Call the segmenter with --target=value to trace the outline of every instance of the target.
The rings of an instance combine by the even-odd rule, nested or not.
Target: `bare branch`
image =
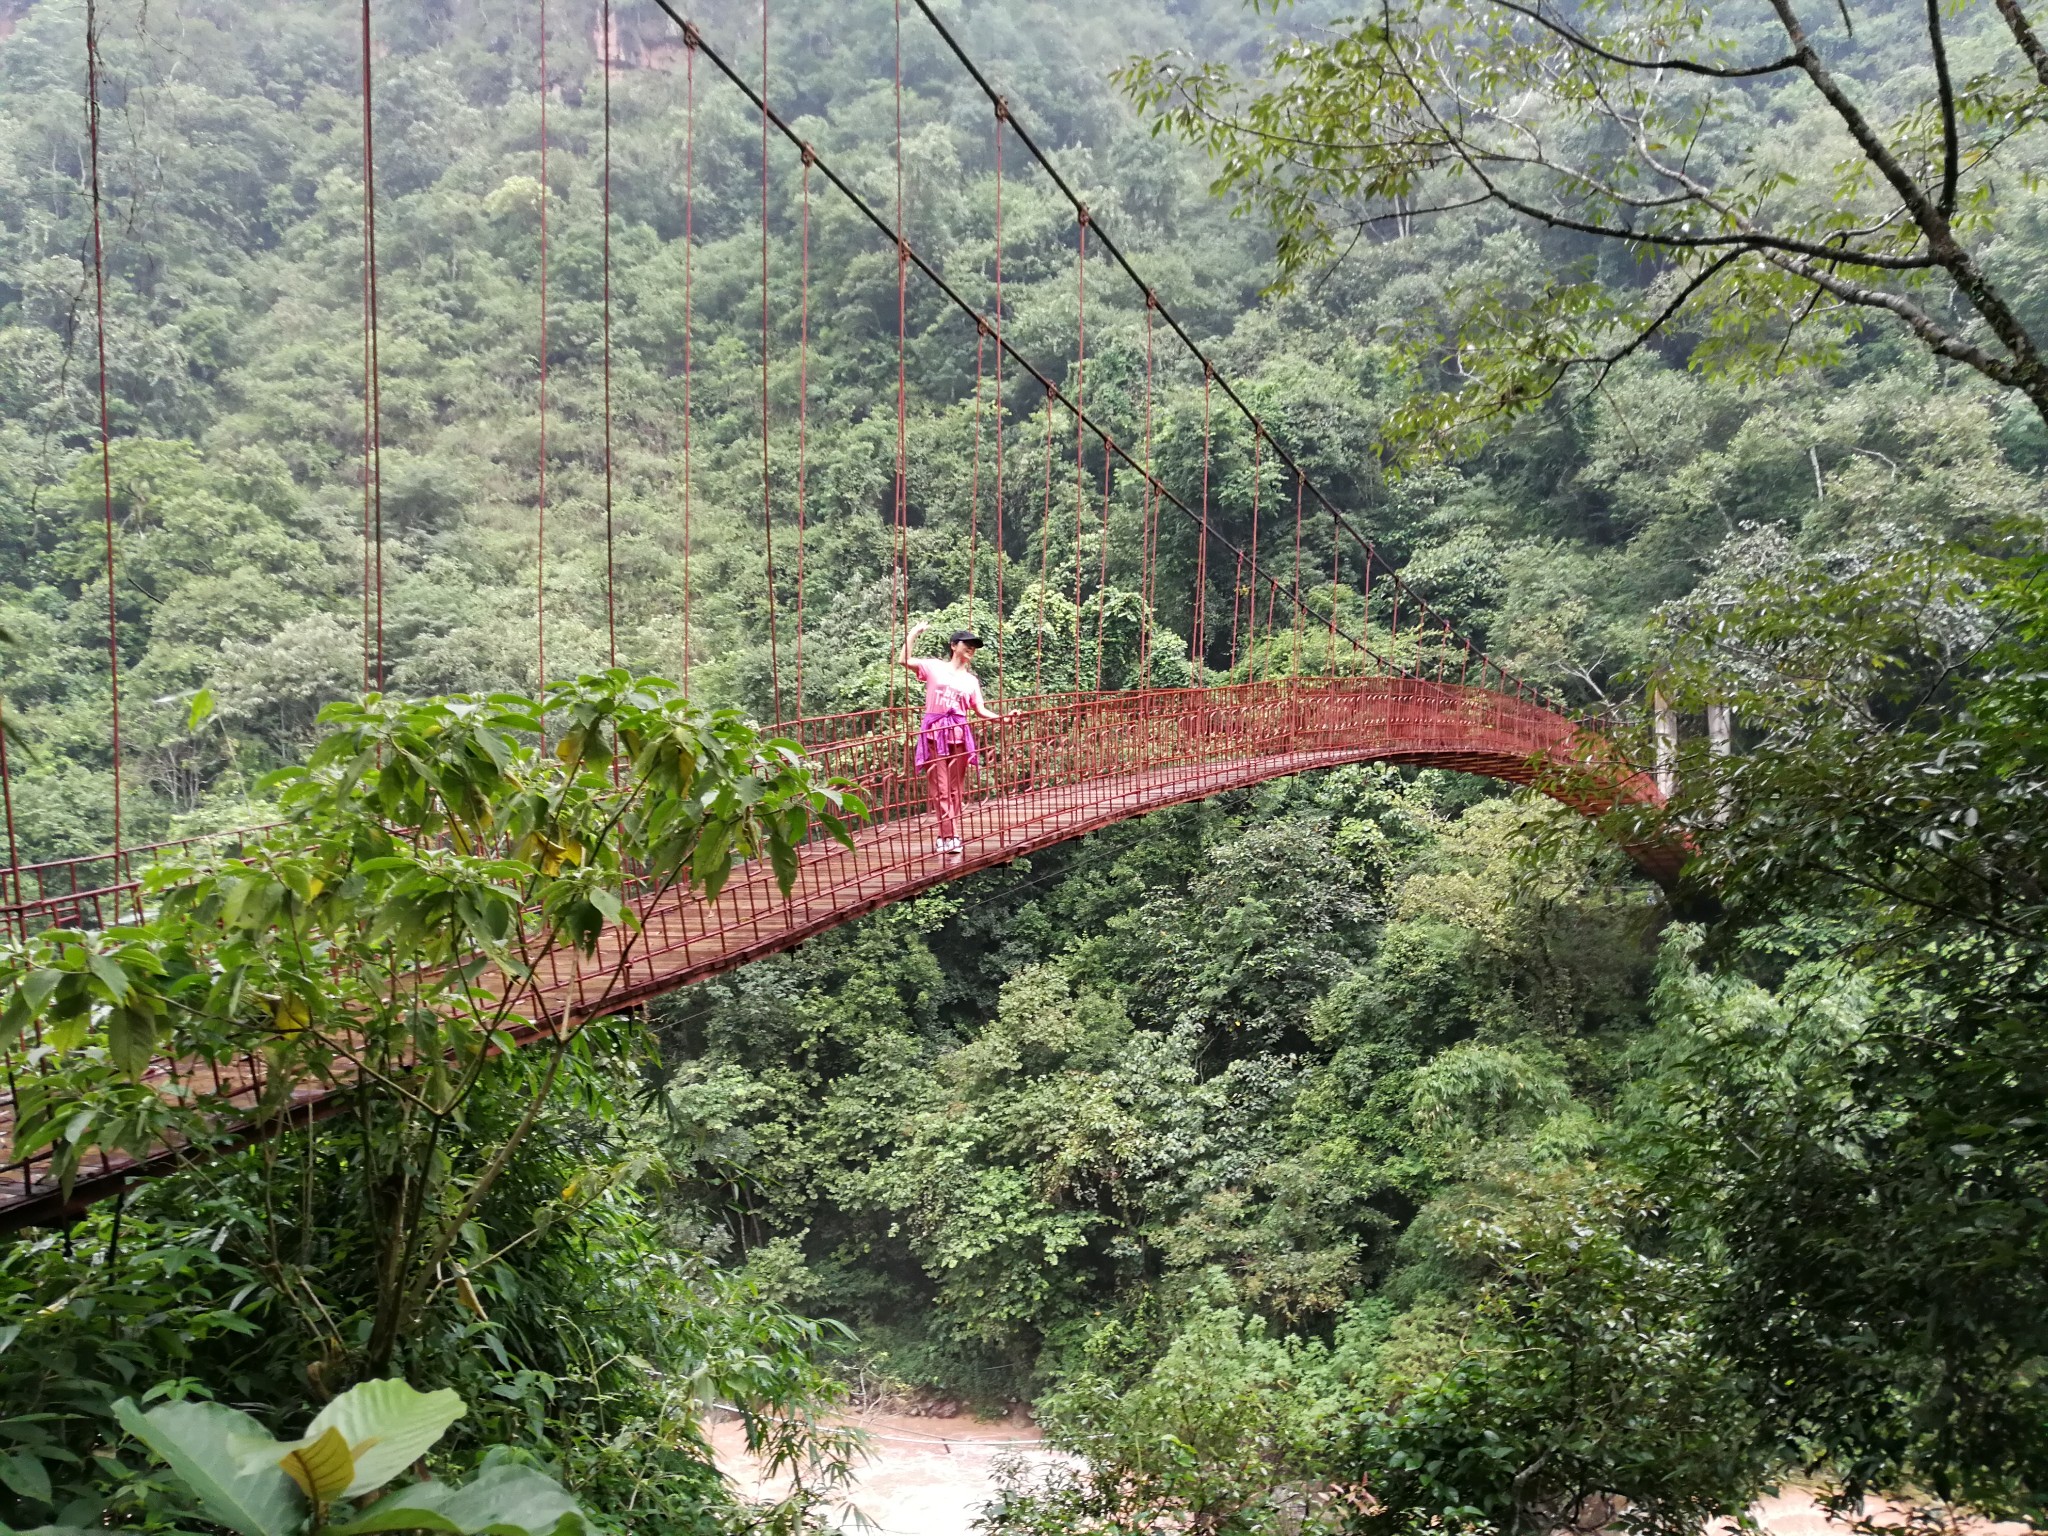
[[[1513,0],[1490,0],[1498,7],[1528,18],[1576,48],[1622,67],[1650,72],[1671,71],[1725,80],[1749,79],[1798,68],[1797,55],[1788,55],[1765,64],[1733,67],[1711,65],[1684,58],[1638,59],[1610,51],[1573,29],[1543,14],[1537,9],[1518,4]]]
[[[2008,387],[2025,387],[2014,361],[1997,356],[1961,339],[1935,322],[1923,309],[1900,295],[1848,281],[1818,265],[1802,259],[1762,253],[1764,258],[1848,303],[1886,311],[1903,321],[1926,346],[1938,355],[1963,363]]]
[[[1951,219],[1955,213],[1960,156],[1956,101],[1940,14],[1940,0],[1926,0],[1927,27],[1937,84],[1943,139],[1942,181],[1937,205],[1944,220]]]

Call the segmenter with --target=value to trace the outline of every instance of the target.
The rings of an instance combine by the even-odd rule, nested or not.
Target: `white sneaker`
[[[935,837],[934,842],[934,853],[943,854],[949,851],[948,843],[948,839],[941,837]]]
[[[962,839],[956,836],[949,840],[947,851],[958,854],[963,852],[963,848]]]

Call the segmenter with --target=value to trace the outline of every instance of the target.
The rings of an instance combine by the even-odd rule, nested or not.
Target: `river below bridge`
[[[858,1469],[848,1503],[871,1523],[863,1528],[846,1508],[840,1511],[836,1527],[850,1532],[864,1529],[873,1536],[970,1536],[982,1507],[997,1494],[999,1464],[1014,1458],[1034,1473],[1057,1465],[1064,1456],[1046,1446],[1036,1427],[1019,1410],[1006,1420],[980,1421],[965,1414],[949,1420],[873,1409],[845,1419],[869,1436],[870,1454]],[[1770,1536],[1851,1536],[1848,1524],[1831,1521],[1812,1493],[1797,1487],[1759,1501],[1753,1510],[1759,1529]],[[786,1490],[762,1479],[760,1467],[746,1453],[741,1426],[729,1420],[714,1425],[711,1436],[719,1465],[745,1496],[764,1497]],[[2029,1527],[2016,1523],[1970,1522],[1958,1536],[2029,1536]],[[1724,1523],[1705,1536],[1732,1536],[1733,1525]]]

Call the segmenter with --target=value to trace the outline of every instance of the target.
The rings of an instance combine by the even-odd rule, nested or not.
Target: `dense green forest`
[[[2048,997],[2044,997],[2043,391],[2026,337],[2048,335],[2038,128],[2048,68],[2019,5],[1950,7],[1939,69],[1913,7],[1808,8],[1807,23],[1917,176],[1929,176],[1975,266],[1899,269],[1894,306],[1833,292],[1850,250],[1910,261],[1905,225],[1863,206],[1884,183],[1795,77],[1706,81],[1660,124],[1709,186],[1684,216],[1823,251],[1799,274],[1672,257],[1464,194],[1505,151],[1446,166],[1450,130],[1397,118],[1389,37],[1507,62],[1474,96],[1549,77],[1527,38],[1458,5],[1350,22],[1331,5],[966,0],[940,9],[1101,222],[1303,466],[1431,604],[1510,668],[1644,752],[1653,688],[1685,722],[1680,794],[1652,828],[1696,855],[1675,896],[1618,851],[1645,830],[1451,773],[1357,766],[1214,797],[969,877],[539,1052],[465,1056],[459,1112],[423,1120],[403,1082],[368,1085],[347,1115],[201,1161],[65,1223],[0,1237],[0,1520],[15,1528],[220,1524],[116,1422],[115,1401],[225,1403],[283,1435],[353,1382],[391,1374],[468,1401],[432,1471],[541,1467],[605,1530],[813,1529],[856,1454],[832,1415],[852,1390],[1030,1403],[1078,1469],[1014,1487],[987,1519],[997,1532],[1697,1529],[1780,1480],[2039,1519],[2048,1482]],[[356,12],[289,0],[105,0],[96,8],[125,840],[294,818],[333,841],[360,811],[335,764],[395,760],[455,729],[439,694],[502,695],[460,768],[480,826],[516,825],[530,791],[584,816],[593,871],[630,855],[580,723],[546,756],[522,695],[582,673],[551,716],[682,741],[710,806],[752,763],[779,684],[793,711],[799,406],[804,416],[803,710],[816,714],[889,699],[898,316],[893,252],[840,198],[781,144],[769,156],[771,476],[781,676],[772,675],[761,540],[761,122],[650,0],[618,0],[609,83],[597,0],[549,5],[544,195],[538,9],[448,1],[374,9],[385,703],[356,705],[366,677],[361,57]],[[19,858],[95,853],[116,834],[82,2],[0,0],[0,683]],[[974,329],[914,277],[907,290],[909,608],[999,638],[1008,693],[1093,681],[1099,569],[1107,685],[1188,683],[1198,552],[1193,525],[1166,517],[1148,615],[1136,477],[1114,482],[1108,536],[1044,510],[1042,394],[1013,370],[978,394]],[[902,27],[905,232],[971,303],[994,305],[995,124],[986,100],[914,13]],[[885,209],[896,187],[895,15],[881,0],[776,7],[769,95],[840,176]],[[1147,398],[1145,302],[1096,254],[1087,269],[1087,400],[1191,500],[1203,479],[1203,376],[1162,341]],[[1012,141],[1003,164],[1003,315],[1022,353],[1075,380],[1075,219]],[[82,1002],[74,1045],[37,1046],[45,1135],[77,1150],[147,1116],[119,1079],[127,993]],[[1768,51],[1778,11],[1656,3],[1541,14],[1615,68],[1712,33]],[[1213,413],[1210,515],[1239,544],[1289,489],[1238,417]],[[776,1508],[743,1507],[709,1465],[711,1404],[731,1405],[798,1482]],[[419,1029],[388,988],[261,997],[261,1049],[299,1052],[314,1013]],[[285,933],[319,895],[311,833],[272,908],[187,902],[178,963],[217,932]],[[1664,226],[1626,181],[1610,121],[1565,132],[1633,239]],[[91,964],[7,938],[8,1034],[71,994],[33,978]],[[455,955],[396,872],[346,899],[405,911],[364,943]],[[727,58],[758,63],[760,10],[719,0],[692,16]],[[545,893],[572,927],[603,909],[553,839]],[[1232,576],[1213,569],[1201,665],[1227,672]],[[703,825],[768,849],[780,825],[728,797]],[[1734,706],[1735,757],[1696,744],[1708,706]],[[774,805],[827,805],[795,766]],[[1311,521],[1302,563],[1326,571],[1333,534]],[[537,566],[546,363],[546,568]],[[630,673],[680,680],[708,718]]]

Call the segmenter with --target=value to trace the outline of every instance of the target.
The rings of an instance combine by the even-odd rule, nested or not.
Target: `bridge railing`
[[[1418,742],[1452,722],[1465,740],[1475,728],[1499,735],[1503,750],[1530,756],[1555,750],[1571,735],[1569,723],[1535,703],[1489,690],[1408,677],[1363,676],[1294,678],[1190,688],[1048,694],[1015,702],[1002,722],[975,722],[983,757],[967,793],[979,828],[1000,835],[1034,814],[1033,796],[1088,785],[1110,794],[1121,777],[1175,772],[1198,784],[1215,765],[1240,756],[1355,748],[1363,740]],[[141,917],[141,871],[165,856],[211,845],[231,852],[261,828],[212,833],[0,869],[0,932],[20,938],[46,927],[102,928]],[[861,786],[872,826],[889,827],[928,811],[925,780],[914,764],[918,712],[907,705],[812,717],[784,723],[781,732],[799,742],[825,771]]]
[[[9,867],[0,866],[0,934],[21,938],[50,926],[97,930],[142,917],[141,872],[167,856],[209,846],[233,851],[266,828],[243,829],[216,832]]]

